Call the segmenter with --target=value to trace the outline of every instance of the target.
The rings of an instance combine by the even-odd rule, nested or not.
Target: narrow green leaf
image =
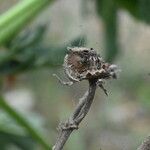
[[[18,135],[17,134],[4,131],[0,131],[0,146],[1,150],[5,150],[9,145],[10,144],[16,145],[17,147],[22,149],[23,150],[33,150],[33,149],[35,145],[35,143],[34,143],[32,138],[31,137]]]
[[[9,41],[12,37],[16,35],[29,21],[38,13],[53,0],[24,0],[20,2],[1,16],[0,17],[0,45],[2,45]]]
[[[103,19],[104,23],[104,34],[105,50],[105,60],[109,62],[115,61],[114,60],[118,54],[119,53],[117,37],[118,36],[117,29],[117,11],[118,9],[114,1],[112,0],[100,0],[102,1],[97,0],[97,11],[100,16]]]
[[[34,127],[33,128],[29,121],[20,114],[15,110],[8,104],[7,103],[1,95],[0,97],[0,107],[8,113],[18,124],[25,128],[27,132],[31,135],[31,137],[41,144],[46,150],[51,150],[51,148],[47,142],[46,142],[47,140],[37,131],[36,131]]]

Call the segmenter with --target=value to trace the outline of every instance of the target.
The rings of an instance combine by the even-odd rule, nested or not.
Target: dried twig
[[[98,86],[103,90],[106,95],[108,95],[106,90],[103,85],[104,84],[103,80],[117,77],[116,72],[117,74],[117,66],[112,64],[105,63],[97,52],[92,48],[79,47],[76,47],[72,48],[68,48],[68,52],[65,57],[64,61],[64,65],[65,72],[68,77],[70,81],[69,82],[65,82],[61,80],[58,76],[54,74],[54,75],[59,81],[61,83],[65,85],[71,85],[76,82],[79,82],[83,80],[88,80],[89,82],[89,88],[87,92],[85,94],[80,100],[75,109],[73,113],[65,123],[60,123],[59,128],[59,134],[56,142],[54,146],[53,145],[53,150],[62,150],[64,145],[69,137],[73,130],[78,129],[78,126],[88,112],[93,101],[93,100],[95,93],[96,87]]]
[[[61,123],[59,126],[59,133],[56,143],[53,147],[53,150],[62,150],[63,147],[73,130],[78,129],[78,126],[83,119],[86,115],[88,112],[93,101],[96,89],[96,80],[89,80],[89,88],[88,90],[80,100],[73,113],[65,123]]]
[[[137,150],[150,150],[150,136],[149,136],[146,138],[145,139],[142,143],[138,148]]]

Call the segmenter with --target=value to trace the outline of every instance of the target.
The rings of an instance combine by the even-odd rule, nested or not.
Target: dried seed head
[[[117,66],[115,65],[111,65],[107,63],[105,63],[97,52],[93,48],[79,47],[72,47],[74,48],[68,47],[68,52],[65,57],[64,62],[64,68],[66,73],[71,80],[76,81],[81,81],[81,80],[94,78],[99,79],[107,79],[111,77],[114,78],[116,78],[116,72]]]

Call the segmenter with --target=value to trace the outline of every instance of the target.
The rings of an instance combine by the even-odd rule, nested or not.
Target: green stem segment
[[[0,46],[5,44],[14,36],[27,24],[30,20],[46,6],[53,0],[23,0],[20,2],[12,8],[10,9],[2,15],[0,17]]]
[[[0,107],[8,113],[18,124],[25,128],[27,132],[31,135],[31,137],[37,141],[38,141],[38,143],[42,145],[46,150],[51,150],[51,148],[48,143],[47,143],[45,138],[33,127],[32,126],[26,118],[25,118],[15,110],[6,102],[2,96],[0,96]]]

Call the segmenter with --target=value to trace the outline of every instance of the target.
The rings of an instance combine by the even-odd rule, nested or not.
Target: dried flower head
[[[78,47],[74,47],[72,48],[68,47],[68,52],[65,57],[64,62],[64,66],[63,64],[66,73],[68,77],[71,81],[69,82],[65,82],[60,79],[57,75],[55,75],[59,80],[62,84],[68,85],[72,85],[74,82],[78,82],[84,80],[88,80],[89,82],[89,89],[79,101],[73,113],[65,123],[61,123],[59,127],[59,135],[55,144],[53,147],[53,150],[61,150],[68,139],[73,130],[78,129],[78,127],[82,120],[84,119],[88,112],[90,108],[93,101],[96,89],[98,85],[104,92],[107,96],[107,91],[103,86],[103,81],[104,79],[115,78],[117,77],[116,73],[118,69],[116,65],[105,63],[97,52],[92,48]]]
[[[116,73],[117,69],[117,66],[112,64],[112,65],[108,63],[105,63],[97,52],[92,48],[79,47],[75,47],[71,48],[69,46],[67,55],[65,56],[64,63],[64,67],[65,71],[69,78],[70,79],[74,81],[80,81],[86,79],[104,79],[115,78],[117,77]]]
[[[75,82],[78,82],[84,80],[91,80],[93,79],[97,81],[97,84],[105,93],[107,96],[107,92],[105,88],[103,87],[104,79],[109,79],[111,78],[116,79],[118,70],[116,65],[107,63],[103,61],[103,60],[97,52],[93,48],[79,47],[67,47],[68,51],[64,59],[64,64],[63,64],[65,72],[68,77],[70,81],[71,82],[65,82],[60,79],[57,75],[55,75],[61,83],[67,85],[71,85]]]

